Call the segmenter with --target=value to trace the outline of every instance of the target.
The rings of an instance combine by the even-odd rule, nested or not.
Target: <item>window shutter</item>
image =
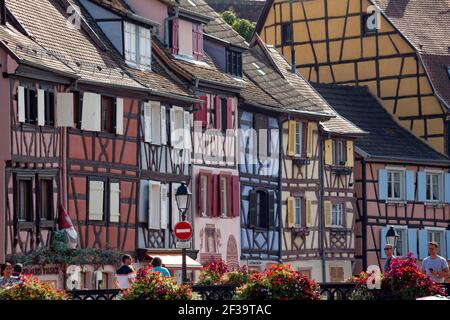
[[[179,53],[179,38],[178,40],[179,32],[179,20],[178,18],[174,18],[172,21],[172,53],[176,55]]]
[[[160,115],[161,137],[161,144],[163,145],[167,145],[167,132],[166,113],[166,108],[165,106],[161,106]]]
[[[288,197],[287,200],[287,209],[288,215],[287,227],[289,228],[293,228],[295,224],[295,198],[293,197]]]
[[[234,102],[234,98],[229,97],[228,99],[227,97],[227,114],[226,125],[226,129],[232,129],[234,128],[233,123]]]
[[[406,171],[405,180],[406,178],[406,195],[407,201],[414,201],[415,199],[415,183],[414,179],[415,173],[414,171]]]
[[[141,27],[138,27],[139,31],[139,45],[140,49],[139,56],[139,65],[148,68],[151,66],[151,34],[150,29],[145,28]]]
[[[296,150],[296,121],[292,120],[291,119],[288,123],[289,130],[288,141],[288,150],[287,152],[288,156],[295,156]]]
[[[151,133],[152,124],[151,126],[152,114],[152,110],[151,105],[149,102],[145,102],[147,103],[144,103],[144,133],[145,137],[144,138],[146,143],[151,143],[152,131]]]
[[[387,226],[380,229],[380,252],[381,258],[386,258],[386,255],[384,251],[384,247],[386,244],[386,237],[385,237],[388,230]]]
[[[203,207],[203,201],[202,182],[204,176],[206,176],[202,173],[199,173],[198,178],[198,182],[197,187],[198,185],[197,194],[197,200],[198,216],[203,216],[204,212],[206,216],[206,214],[205,210],[207,209]],[[207,185],[206,187],[208,187],[208,182]]]
[[[82,121],[81,129],[83,130],[101,132],[101,96],[98,94],[87,92],[85,92],[83,96]]]
[[[275,218],[275,193],[273,190],[269,190],[271,191],[268,191],[268,223],[269,227],[273,227],[276,225]]]
[[[213,195],[212,200],[212,217],[217,217],[220,215],[219,208],[220,197],[219,180],[219,176],[217,175],[213,175],[212,178],[212,191]]]
[[[447,260],[450,260],[450,230],[447,230],[446,233],[446,248]]]
[[[251,191],[249,195],[250,201],[248,216],[248,224],[251,228],[252,227],[256,226],[257,220],[257,196],[258,198],[257,192],[253,191]]]
[[[25,88],[21,86],[19,86],[17,95],[18,97],[18,120],[20,123],[24,123],[26,121],[25,116]]]
[[[306,226],[307,228],[312,227],[312,223],[311,208],[312,201],[310,200],[306,200],[306,206],[305,210],[306,214],[305,216]]]
[[[208,102],[208,98],[207,96],[203,96],[199,98],[203,101],[203,104],[200,109],[200,110],[194,113],[194,120],[202,123],[202,128],[206,128],[207,126],[207,116]]]
[[[227,217],[234,217],[234,209],[233,207],[234,203],[233,201],[234,197],[233,180],[231,175],[227,175],[226,179],[227,191],[226,189],[227,195]]]
[[[221,216],[223,211],[222,205],[223,203],[223,196],[224,186],[222,182],[222,179],[225,177],[226,180],[226,176],[224,174],[220,174],[217,176],[218,182],[218,215]],[[228,199],[225,199],[225,201],[228,201]],[[226,191],[226,186],[225,187],[225,193]],[[224,184],[226,185],[226,183]]]
[[[203,56],[203,27],[201,24],[197,24],[193,23],[193,55],[196,60],[200,60]]]
[[[90,181],[89,184],[89,220],[96,221],[102,221],[104,212],[103,208],[104,198],[104,182],[100,181]]]
[[[150,101],[151,107],[151,143],[155,145],[161,145],[161,107],[160,102],[154,101]]]
[[[184,149],[187,150],[192,150],[191,135],[191,130],[190,113],[186,111],[184,111],[183,114],[183,118],[184,138]]]
[[[137,57],[136,46],[136,25],[126,22],[124,24],[125,47],[125,59],[130,62],[135,63],[137,62],[136,55]]]
[[[161,201],[160,203],[161,198],[160,191],[161,187],[160,182],[150,181],[149,184],[149,223],[148,228],[152,230],[159,230],[161,225]]]
[[[409,229],[407,230],[408,236],[408,252],[410,252],[415,256],[413,257],[417,258],[417,229]]]
[[[232,216],[235,217],[239,217],[240,215],[240,185],[239,176],[232,176],[232,191],[233,199]]]
[[[171,145],[173,148],[176,147],[177,142],[177,138],[175,133],[176,123],[176,112],[174,107],[173,106],[170,110],[170,131],[171,141]]]
[[[314,123],[312,122],[308,122],[307,141],[307,152],[306,156],[310,159],[313,155],[314,143],[314,134],[313,136],[314,130]]]
[[[120,220],[120,183],[111,183],[110,186],[110,221],[113,222],[117,222],[117,224]]]
[[[426,202],[426,172],[418,172],[417,175],[418,196],[418,201],[421,202]],[[447,191],[446,189],[446,193],[447,195]]]
[[[426,229],[423,229],[419,230],[419,259],[423,260],[425,258],[428,256],[428,233]]]
[[[445,198],[445,203],[450,203],[450,174],[448,173],[447,172],[444,176],[444,186],[445,194],[444,192]],[[425,182],[424,185],[426,186]]]
[[[56,126],[61,127],[72,127],[74,122],[74,114],[73,116],[74,108],[74,97],[73,93],[56,93]]]
[[[123,117],[124,109],[123,111],[124,105],[124,100],[121,98],[117,98],[116,103],[116,134],[121,135],[123,135],[124,119],[124,115]]]
[[[388,196],[387,191],[387,182],[388,184],[387,177],[387,170],[383,169],[380,169],[378,173],[378,186],[379,200],[387,200]]]
[[[180,212],[179,212],[177,203],[176,199],[176,195],[177,191],[180,186],[180,184],[174,183],[172,183],[172,191],[171,195],[172,207],[172,230],[174,229],[176,224],[181,221],[180,216]]]
[[[354,144],[353,140],[349,140],[346,142],[347,152],[347,159],[346,166],[352,168],[354,167]]]
[[[168,225],[168,201],[167,203],[168,198],[167,193],[168,193],[168,189],[166,184],[161,184],[160,189],[160,193],[161,213],[161,222],[160,220],[161,226],[160,224],[161,229],[167,229]]]
[[[330,227],[332,226],[332,205],[331,201],[324,201],[324,213],[325,227],[329,228]]]
[[[333,163],[333,142],[331,139],[327,139],[326,141],[325,139],[325,165],[332,165]]]
[[[215,123],[215,129],[221,129],[221,100],[219,96],[216,96],[214,99],[214,104],[215,120],[214,125]]]
[[[39,89],[38,90],[38,119],[37,119],[39,127],[40,126],[44,126],[45,124],[45,90]]]

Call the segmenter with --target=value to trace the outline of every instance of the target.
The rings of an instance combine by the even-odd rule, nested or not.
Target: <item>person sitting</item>
[[[157,257],[154,257],[152,261],[152,265],[153,267],[152,272],[156,272],[161,274],[165,277],[171,277],[171,275],[168,269],[164,267],[162,267],[162,262],[161,258]]]

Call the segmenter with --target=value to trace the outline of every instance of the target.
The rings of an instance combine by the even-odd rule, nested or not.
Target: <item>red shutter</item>
[[[200,24],[193,24],[193,55],[196,60],[201,60],[203,56],[203,26]]]
[[[197,105],[196,109],[200,109],[199,111],[195,112],[194,115],[194,121],[201,121],[202,123],[202,127],[205,128],[207,127],[207,116],[208,100],[207,96],[203,96],[199,98],[203,101],[203,106],[200,108],[200,105]]]
[[[221,216],[223,210],[222,206],[223,202],[223,189],[222,178],[227,177],[222,173],[217,176],[218,178],[218,216]]]
[[[227,127],[226,129],[233,129],[233,117],[234,107],[233,98],[228,98],[227,101],[227,119],[226,123]]]
[[[221,129],[221,98],[218,96],[216,96],[214,100],[215,119],[215,129]]]
[[[208,195],[207,204],[207,210],[206,215],[210,217],[214,216],[213,215],[213,210],[214,204],[213,206],[214,201],[213,197],[214,193],[214,176],[210,173],[207,174],[207,197]]]
[[[239,217],[240,215],[240,187],[239,176],[232,176],[231,179],[231,184],[232,186],[230,194],[232,194],[232,216],[235,217]]]
[[[178,18],[174,18],[172,24],[172,50],[173,54],[178,54],[179,52],[179,40],[178,42],[179,34],[179,20]]]
[[[217,175],[213,175],[212,178],[212,208],[212,215],[210,216],[214,217],[218,217],[219,215],[219,203],[220,199],[219,194],[220,190],[218,186],[218,180],[219,176]]]

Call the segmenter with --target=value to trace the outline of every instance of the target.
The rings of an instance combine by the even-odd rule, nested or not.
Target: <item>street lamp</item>
[[[393,247],[393,253],[394,251],[396,255],[397,253],[397,244],[400,237],[396,230],[392,225],[387,232],[385,238],[386,238],[386,242],[387,244],[391,244]]]
[[[182,221],[187,221],[187,211],[190,206],[192,194],[187,186],[185,182],[182,182],[180,187],[178,188],[175,196],[179,212],[180,212],[182,217]],[[184,247],[182,250],[182,283],[185,284],[187,283],[187,275],[186,254],[186,250]]]

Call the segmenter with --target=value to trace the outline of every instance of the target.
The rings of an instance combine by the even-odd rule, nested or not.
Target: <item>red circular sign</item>
[[[177,238],[182,241],[186,241],[190,239],[192,237],[193,231],[191,224],[188,222],[180,222],[175,225],[174,233]]]

